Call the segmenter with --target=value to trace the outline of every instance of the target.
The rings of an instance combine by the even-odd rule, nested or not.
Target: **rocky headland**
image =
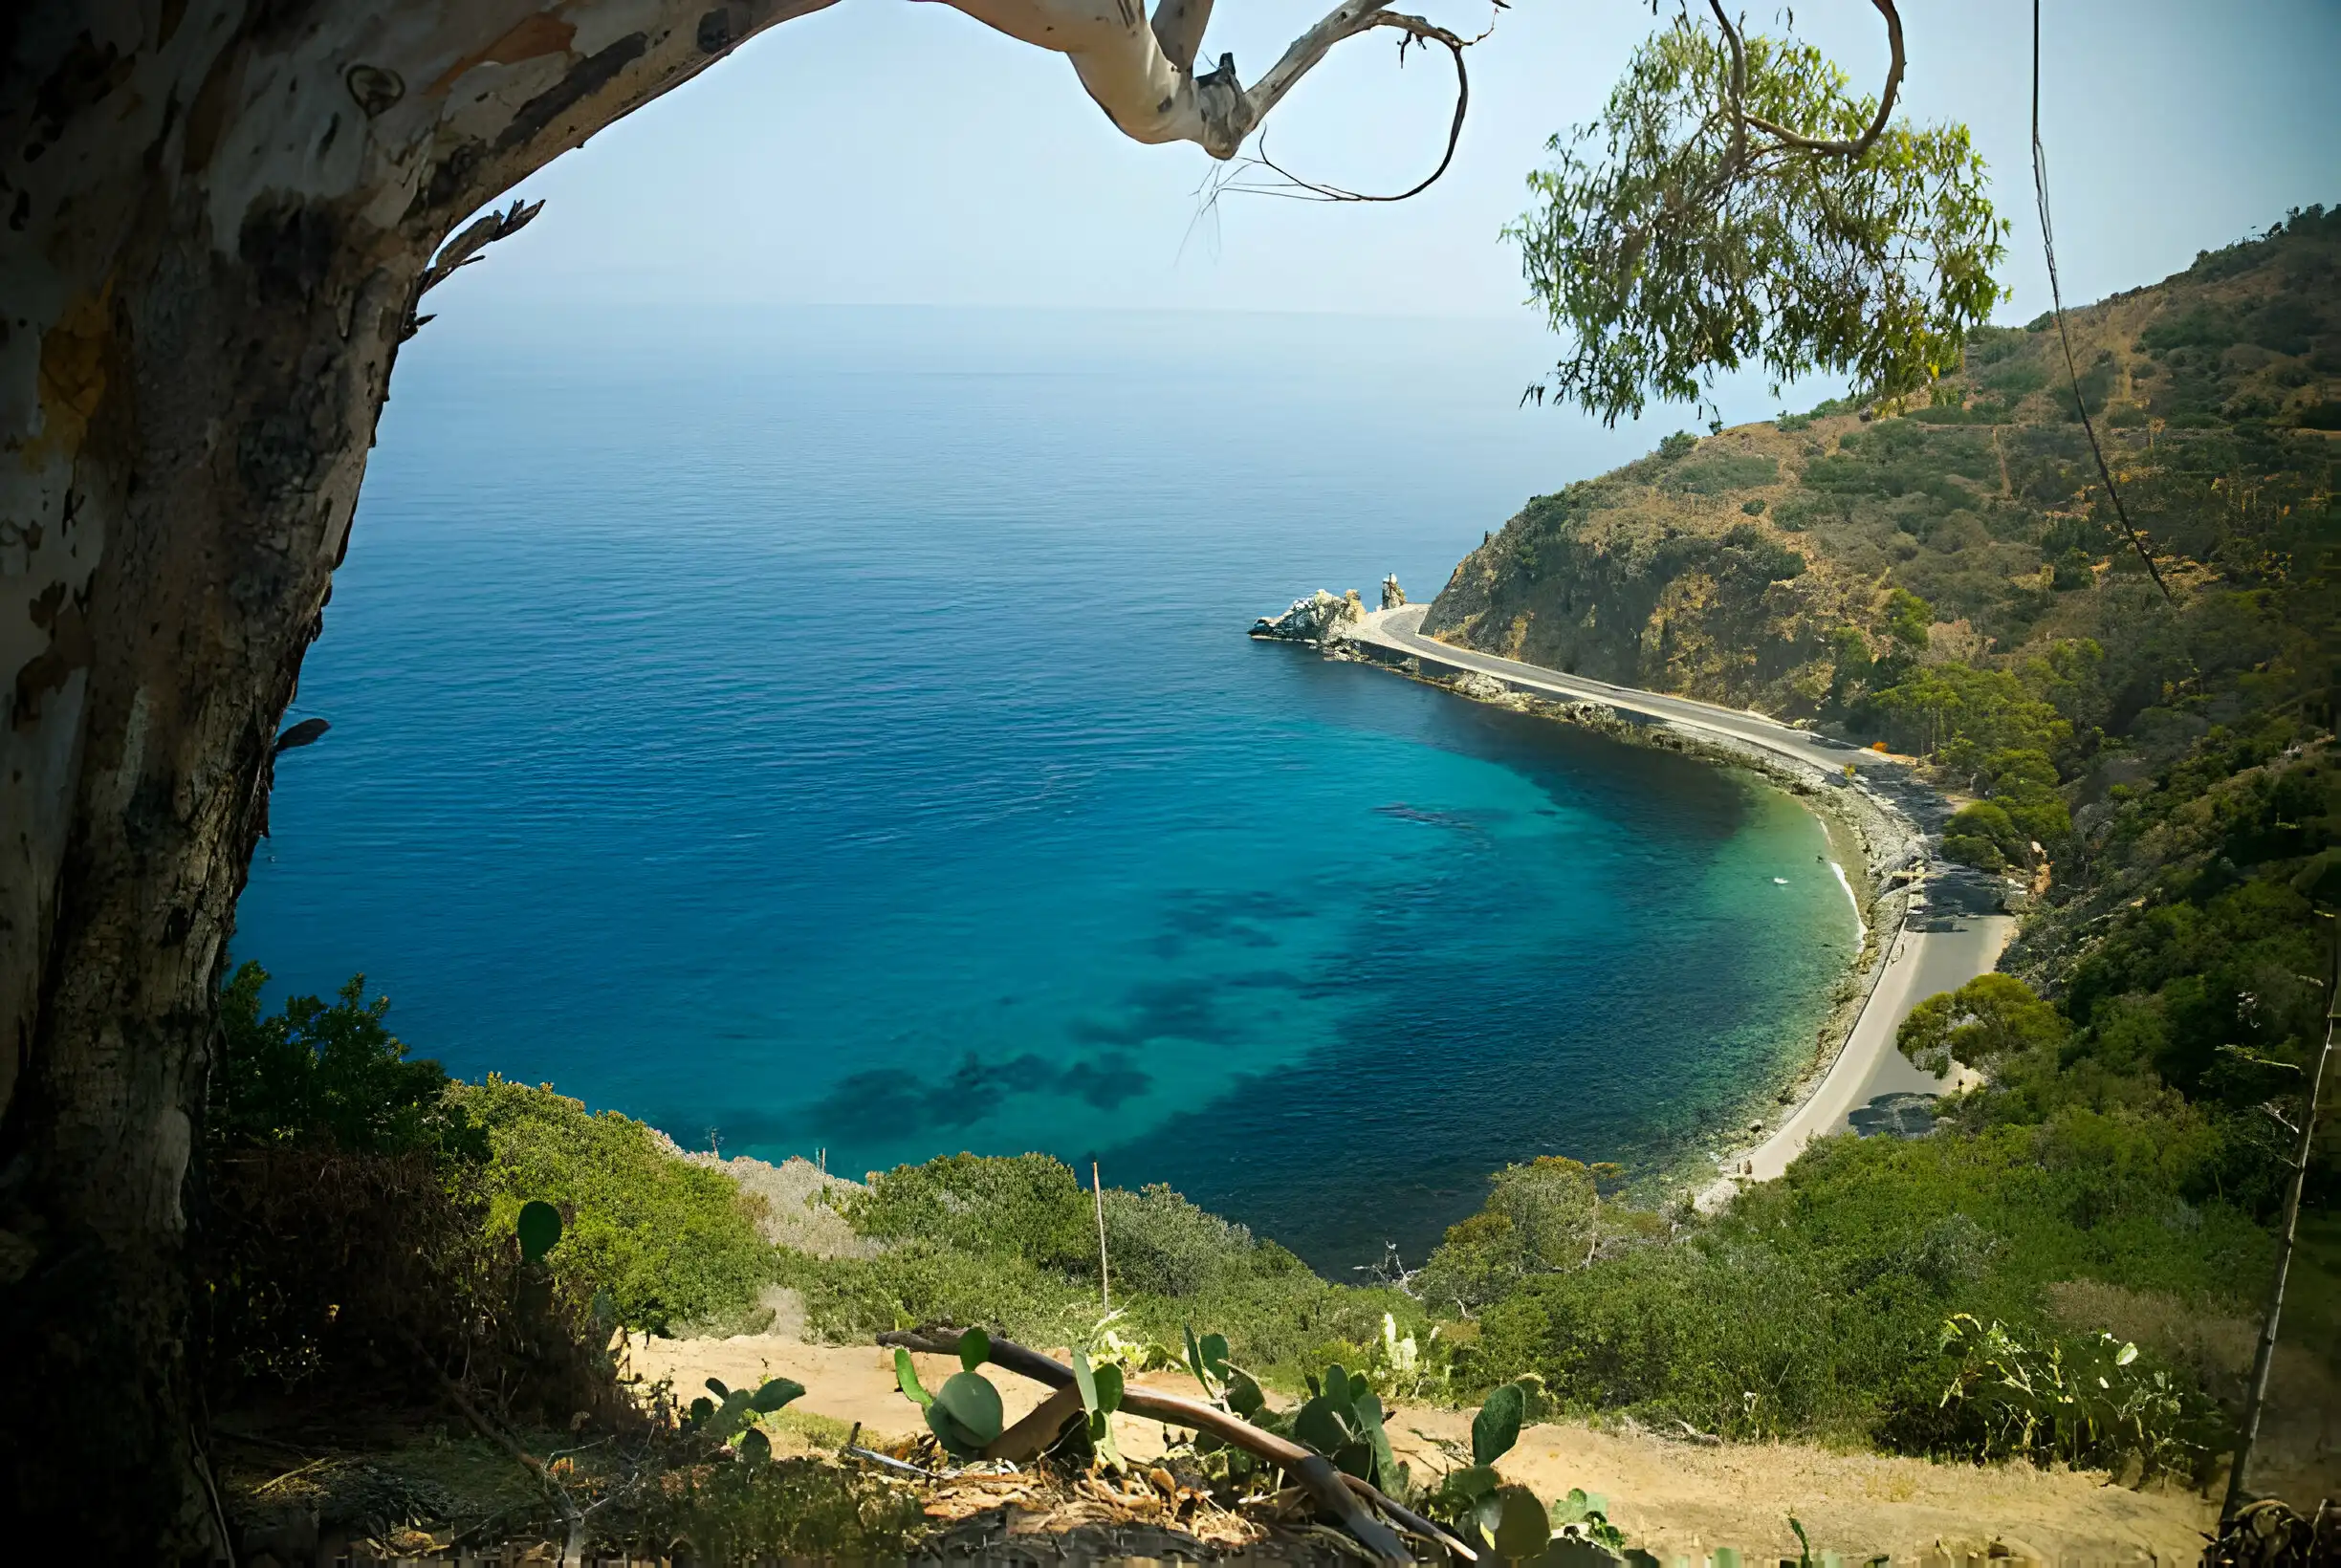
[[[1322,648],[1338,642],[1363,624],[1367,613],[1358,592],[1353,589],[1339,597],[1322,588],[1311,595],[1295,599],[1287,609],[1276,616],[1261,616],[1254,623],[1248,635],[1260,640],[1292,642]]]

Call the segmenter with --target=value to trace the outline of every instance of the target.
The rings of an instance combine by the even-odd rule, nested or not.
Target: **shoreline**
[[[1987,973],[2013,935],[2013,918],[1966,911],[1984,930],[1930,916],[1928,896],[1931,832],[1906,806],[1940,820],[1950,804],[1909,775],[1906,763],[1777,724],[1767,717],[1608,685],[1430,641],[1416,630],[1429,606],[1408,605],[1369,613],[1316,644],[1324,658],[1366,664],[1468,698],[1756,774],[1812,811],[1830,845],[1832,869],[1853,904],[1859,942],[1804,1066],[1776,1087],[1750,1091],[1748,1119],[1711,1141],[1715,1176],[1691,1180],[1693,1204],[1702,1212],[1718,1211],[1747,1184],[1776,1179],[1813,1138],[1841,1130],[1865,1100],[1860,1092],[1885,1078],[1926,1083],[1933,1089],[1887,1091],[1947,1094],[1959,1087],[1964,1068],[1937,1080],[1907,1065],[1892,1043],[1901,1019],[1923,996],[1963,984],[1977,955]],[[1871,788],[1867,777],[1890,767],[1898,773],[1888,793]],[[1940,952],[1929,935],[1969,938]],[[1934,988],[1912,994],[1923,979]]]

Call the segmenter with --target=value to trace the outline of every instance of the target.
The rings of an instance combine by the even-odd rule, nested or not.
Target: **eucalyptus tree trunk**
[[[115,5],[33,0],[0,28],[7,54],[0,106],[0,664],[9,691],[0,758],[0,1325],[11,1362],[0,1426],[0,1509],[18,1539],[67,1541],[93,1561],[218,1557],[225,1546],[202,1455],[184,1267],[215,985],[267,798],[274,737],[345,548],[368,449],[426,264],[454,225],[515,180],[768,25],[819,5],[469,0],[248,5],[194,0]]]
[[[441,251],[454,226],[533,170],[767,29],[831,0],[16,0],[0,10],[0,1508],[14,1539],[65,1542],[93,1560],[206,1559],[224,1554],[223,1527],[204,1459],[185,1270],[217,982],[253,845],[265,827],[274,738],[345,550],[366,456],[421,288],[513,224],[488,220]],[[1248,91],[1231,66],[1194,74],[1209,0],[1167,0],[1151,25],[1131,0],[962,0],[960,8],[1014,36],[1064,54],[1115,126],[1141,141],[1193,141],[1220,158],[1337,40],[1383,26],[1415,38],[1451,36],[1365,0],[1335,9]]]

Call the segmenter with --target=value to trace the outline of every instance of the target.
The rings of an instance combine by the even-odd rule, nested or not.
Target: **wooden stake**
[[[2332,955],[2328,983],[2327,1036],[2309,1072],[2295,1157],[2289,1165],[2274,1275],[2260,1335],[2220,1520],[2222,1531],[2233,1523],[2249,1497],[2244,1479],[2260,1426],[2276,1344],[2289,1265],[2296,1245],[2298,1219],[2308,1168],[2313,1152],[2319,1107],[2328,1064],[2334,1055],[2336,1018],[2341,1018],[2341,918],[2319,911],[2327,919],[2333,920]]]
[[[1102,1189],[1097,1162],[1093,1161],[1092,1167],[1094,1199],[1099,1240],[1101,1294],[1104,1310],[1111,1312],[1105,1229],[1103,1212]]]

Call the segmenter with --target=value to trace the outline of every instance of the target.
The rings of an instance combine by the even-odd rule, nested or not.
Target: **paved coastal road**
[[[1744,1182],[1776,1180],[1813,1138],[1848,1131],[1918,1130],[1926,1122],[1923,1104],[1949,1083],[1921,1072],[1893,1048],[1898,1027],[1919,1001],[1992,970],[2015,929],[2016,920],[2000,912],[2001,888],[1994,880],[1959,867],[1937,867],[1896,931],[1886,963],[1846,1044],[1815,1091],[1756,1147],[1733,1157],[1727,1173],[1697,1198],[1701,1209],[1720,1208]],[[1934,840],[1950,810],[1940,795],[1914,778],[1903,761],[1821,737],[1751,712],[1584,678],[1437,642],[1420,633],[1428,605],[1369,613],[1360,639],[1442,665],[1492,675],[1518,688],[1599,703],[1623,711],[1754,745],[1836,776],[1852,763],[1861,788]]]
[[[1637,714],[1673,721],[1756,744],[1833,773],[1850,762],[1871,782],[1907,775],[1907,767],[1897,760],[1785,725],[1762,715],[1690,699],[1620,686],[1446,643],[1423,635],[1420,628],[1429,605],[1411,605],[1367,614],[1362,639],[1455,667],[1480,671],[1522,686],[1572,699],[1595,701]]]
[[[1918,1002],[1991,970],[2013,933],[2017,922],[2004,914],[1936,916],[1896,932],[1894,948],[1851,1034],[1828,1074],[1787,1122],[1733,1163],[1732,1170],[1697,1198],[1701,1209],[1712,1210],[1727,1201],[1741,1183],[1776,1180],[1814,1138],[1853,1130],[1871,1133],[1887,1129],[1950,1085],[1914,1066],[1893,1045],[1898,1027]],[[1909,1131],[1920,1130],[1932,1120],[1917,1108],[1914,1125],[1903,1122]]]

